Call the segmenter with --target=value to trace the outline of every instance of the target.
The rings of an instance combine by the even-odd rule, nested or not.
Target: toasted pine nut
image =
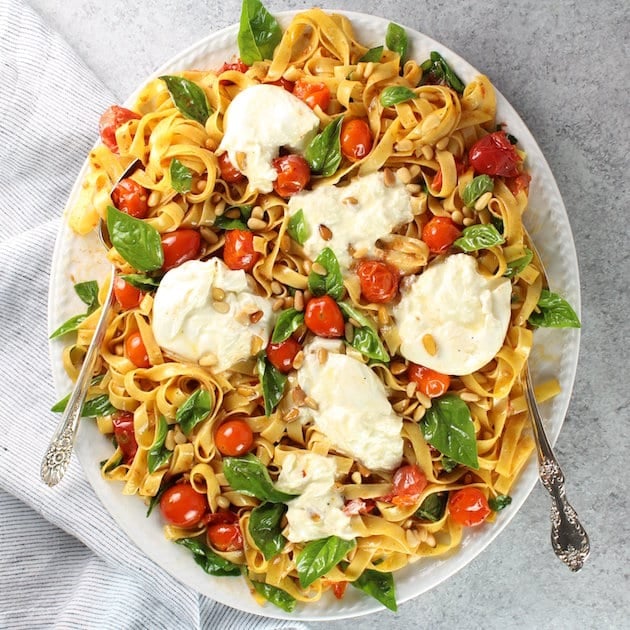
[[[264,211],[262,207],[258,205],[253,208],[251,215],[251,217],[259,219],[262,219],[264,215]]]
[[[400,362],[395,362],[391,363],[390,368],[391,373],[397,376],[406,372],[407,368],[407,367],[404,363]]]
[[[362,482],[362,478],[361,474],[357,471],[356,471],[352,473],[351,477],[352,481],[356,484],[361,484]]]
[[[463,400],[467,402],[476,402],[480,400],[480,396],[477,394],[473,392],[468,391],[464,391],[459,394],[459,397]]]
[[[342,203],[346,205],[356,205],[358,204],[358,200],[357,198],[352,196],[349,196],[342,199]]]
[[[319,275],[326,276],[328,272],[324,266],[318,262],[314,262],[311,267],[312,272],[313,272]]]
[[[328,356],[328,351],[324,347],[318,349],[317,353],[317,357],[320,364],[322,365],[327,362]]]
[[[475,219],[470,217],[465,217],[463,220],[463,225],[466,226],[470,226],[474,224],[475,223]]]
[[[488,204],[492,198],[492,192],[488,191],[479,197],[475,203],[473,208],[477,211],[480,211],[487,207]]]
[[[282,294],[283,290],[282,286],[278,281],[274,280],[271,283],[271,290],[273,294],[277,295]]]
[[[422,190],[422,186],[419,184],[414,184],[410,183],[406,185],[406,189],[409,193],[411,195],[415,195],[419,194]]]
[[[427,408],[427,409],[431,407],[432,403],[430,397],[419,391],[416,391],[416,397],[419,401],[423,407]]]
[[[413,149],[413,141],[407,138],[405,138],[395,143],[395,150],[398,152],[411,152]]]
[[[404,184],[409,184],[411,181],[411,173],[407,167],[400,167],[396,172],[398,179]],[[402,143],[398,143],[397,147],[398,146]],[[412,143],[409,141],[410,145]]]
[[[257,323],[262,318],[263,314],[262,310],[257,310],[249,315],[249,321],[253,324]]]
[[[264,229],[267,227],[267,223],[261,219],[251,217],[247,222],[247,226],[252,230],[257,230],[259,231]]]
[[[445,136],[438,141],[435,146],[437,150],[441,151],[442,150],[446,149],[450,140],[449,136]]]
[[[297,419],[298,418],[300,414],[299,410],[295,407],[293,407],[284,415],[283,420],[286,422],[290,422]]]
[[[214,209],[215,214],[216,216],[220,216],[224,214],[226,206],[226,202],[223,200],[219,200],[221,201],[218,201]]]
[[[292,365],[294,369],[298,370],[303,364],[305,356],[303,351],[301,350],[299,351],[298,351],[294,358],[293,363]]]
[[[165,439],[164,445],[169,451],[173,451],[175,446],[174,433],[173,429],[169,430]]]
[[[366,79],[372,74],[375,68],[375,63],[370,61],[366,63],[363,75]]]
[[[207,185],[207,180],[203,179],[199,179],[196,183],[195,187],[197,192],[201,192],[204,191]]]
[[[395,185],[396,183],[396,177],[392,171],[388,168],[384,169],[384,183],[386,187],[391,187]]]
[[[434,548],[436,545],[436,540],[433,534],[431,533],[427,533],[426,539],[424,541],[425,544],[430,547]]]
[[[211,292],[211,293],[213,300],[219,301],[223,301],[224,300],[226,295],[224,290],[218,287],[212,287]]]
[[[350,322],[346,322],[344,330],[344,336],[345,340],[349,343],[353,343],[352,342],[354,338],[354,328]]]
[[[319,224],[319,232],[322,239],[326,241],[330,241],[331,240],[333,236],[332,232],[328,227],[323,224]]]
[[[298,407],[303,406],[306,398],[305,392],[298,386],[292,392],[292,397],[293,401]]]
[[[310,408],[316,411],[316,410],[320,409],[318,404],[314,399],[309,396],[306,396],[305,401],[305,405]]]
[[[451,213],[451,220],[455,223],[460,225],[463,224],[464,217],[462,211],[456,210]]]
[[[179,429],[177,429],[174,433],[174,440],[176,444],[182,444],[187,443],[188,439],[184,433]]]
[[[419,405],[415,410],[413,414],[413,420],[417,422],[421,420],[424,416],[426,412],[426,408],[422,405]]]
[[[218,235],[210,228],[205,226],[201,226],[200,231],[201,235],[208,244],[213,245],[217,243],[219,239]]]
[[[407,397],[412,398],[414,395],[417,387],[417,383],[414,381],[410,381],[412,382],[409,382],[406,388],[406,393]]]
[[[278,298],[273,302],[272,307],[272,312],[276,312],[280,310],[284,307],[284,301],[282,298]]]
[[[433,148],[429,145],[425,145],[421,147],[421,152],[423,156],[426,160],[432,160],[434,156],[434,152]]]
[[[159,191],[153,190],[150,194],[148,198],[147,205],[151,208],[155,207],[160,203],[162,195]]]
[[[199,359],[199,365],[203,367],[210,367],[215,365],[218,363],[218,359],[216,355],[212,353],[208,353]]]
[[[212,302],[212,306],[214,310],[222,314],[227,314],[230,310],[230,306],[227,302],[223,301],[216,301],[216,300]]]
[[[410,529],[407,529],[405,534],[406,540],[407,543],[409,547],[416,547],[419,543],[420,542],[414,530]]]
[[[219,496],[218,496],[216,500],[217,502],[217,506],[224,510],[228,509],[230,505],[230,501],[225,496],[221,495]]]
[[[409,405],[408,406],[408,402],[406,399],[402,399],[392,405],[392,407],[397,413],[402,415],[405,411]]]
[[[429,332],[423,336],[422,341],[423,345],[425,349],[431,356],[435,356],[437,353],[437,348],[436,344],[435,339]]]
[[[301,290],[296,290],[294,297],[293,304],[294,308],[298,311],[303,311],[305,306],[304,295]]]

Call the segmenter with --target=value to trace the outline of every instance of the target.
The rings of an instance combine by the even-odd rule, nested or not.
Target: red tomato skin
[[[333,338],[343,337],[344,333],[345,325],[342,313],[336,302],[328,295],[313,298],[307,303],[305,311],[305,323],[308,329],[315,334],[322,337]]]
[[[475,487],[466,487],[450,493],[448,504],[449,512],[451,517],[456,523],[467,527],[476,526],[482,523],[491,512],[487,499],[481,490]]]
[[[300,344],[290,336],[285,341],[278,343],[270,343],[267,345],[266,352],[267,357],[274,367],[282,373],[288,373],[292,368],[295,357],[301,348]]]
[[[511,193],[515,196],[520,192],[523,191],[527,194],[529,190],[530,181],[532,176],[527,173],[520,173],[517,177],[506,179],[506,183]]]
[[[342,599],[344,596],[348,584],[347,580],[333,583],[332,588],[335,598]]]
[[[217,429],[215,433],[215,444],[221,455],[234,457],[243,455],[250,451],[253,445],[254,441],[253,433],[249,425],[244,419],[238,418],[231,418],[221,424]]]
[[[129,310],[138,306],[144,297],[145,293],[128,283],[121,277],[116,277],[114,284],[114,292],[116,299],[123,310]]]
[[[243,181],[246,179],[244,174],[231,162],[227,153],[223,153],[218,158],[218,164],[221,178],[226,182],[235,184]]]
[[[133,460],[136,454],[138,446],[135,438],[134,423],[134,417],[133,413],[120,411],[113,414],[112,419],[112,423],[114,427],[114,433],[118,446],[121,450],[123,455],[123,460],[125,464],[130,464]]]
[[[293,94],[298,98],[303,101],[313,110],[318,105],[324,112],[330,104],[330,91],[326,84],[321,82],[312,82],[304,80],[299,80],[294,84]]]
[[[253,240],[254,236],[252,232],[245,230],[236,230],[230,230],[225,233],[225,239],[223,256],[225,264],[231,269],[236,270],[240,269],[251,272],[257,261],[261,258],[261,254],[254,250]]]
[[[161,240],[164,257],[164,262],[162,266],[161,271],[165,272],[189,260],[196,259],[200,253],[201,247],[201,239],[200,234],[196,230],[185,228],[181,228],[172,232],[165,233],[161,235]]]
[[[125,341],[125,348],[126,354],[130,361],[138,368],[149,368],[151,365],[148,354],[141,336],[139,332],[135,332],[130,334]]]
[[[370,153],[373,141],[371,131],[367,122],[362,119],[352,119],[343,122],[340,137],[341,151],[344,156],[351,161],[357,161],[362,159]]]
[[[112,192],[111,198],[117,209],[137,219],[145,219],[149,212],[148,201],[149,194],[146,188],[139,184],[134,180],[130,178],[123,178],[116,186]]]
[[[208,526],[206,534],[208,543],[217,550],[225,552],[232,551],[237,551],[243,549],[243,538],[239,523],[226,524],[219,523]]]
[[[234,513],[230,511],[220,511],[213,513],[206,513],[202,519],[202,523],[206,525],[219,524],[225,524],[234,523],[238,522],[238,516]]]
[[[218,73],[222,73],[229,70],[232,71],[236,71],[241,73],[245,73],[249,68],[248,64],[247,66],[240,58],[233,62],[225,62]]]
[[[274,159],[272,164],[278,174],[277,178],[274,182],[274,190],[282,197],[287,198],[299,192],[309,183],[311,174],[309,165],[303,157],[295,154],[283,156]]]
[[[391,501],[394,505],[403,506],[412,505],[418,501],[427,484],[427,480],[425,475],[417,464],[401,466],[395,473],[393,477],[393,489]]]
[[[446,393],[450,385],[451,377],[426,367],[412,363],[409,365],[408,374],[410,380],[416,383],[419,391],[431,398],[438,397]]]
[[[515,148],[509,141],[504,131],[496,131],[478,140],[469,150],[469,161],[476,173],[507,177],[515,177],[519,175],[521,160]]]
[[[178,483],[165,491],[160,500],[160,509],[163,517],[166,522],[172,525],[184,528],[190,528],[196,526],[201,520],[208,509],[208,505],[206,497],[195,490],[190,483]]]
[[[359,279],[361,288],[361,292],[365,299],[374,303],[386,303],[390,301],[397,295],[399,282],[399,276],[397,272],[388,265],[380,261],[366,260],[361,262],[357,265],[356,272]]]
[[[295,87],[295,83],[288,80],[283,77],[282,76],[279,80],[268,83],[274,85],[281,87],[287,91],[292,93]]]
[[[115,132],[120,126],[132,119],[141,119],[140,115],[126,108],[114,105],[106,110],[99,119],[99,130],[102,142],[109,150],[116,154],[120,153],[116,138]]]
[[[435,216],[424,226],[422,233],[422,239],[427,245],[432,253],[438,254],[446,252],[454,241],[462,235],[459,229],[449,217]]]

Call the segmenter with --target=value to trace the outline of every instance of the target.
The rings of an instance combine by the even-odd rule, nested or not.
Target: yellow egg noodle
[[[344,299],[370,321],[392,360],[372,361],[349,346],[345,352],[368,366],[383,384],[394,412],[402,418],[403,465],[418,465],[427,484],[411,503],[392,501],[393,470],[369,469],[335,445],[312,421],[302,422],[299,409],[307,404],[291,374],[281,403],[267,417],[255,357],[267,340],[251,348],[251,357],[219,372],[211,359],[185,362],[160,347],[152,329],[154,294],[148,290],[137,307],[124,310],[117,304],[109,321],[90,397],[106,394],[113,408],[133,413],[133,430],[138,448],[132,461],[125,463],[119,446],[101,466],[104,478],[121,484],[123,495],[140,495],[147,502],[175,480],[186,480],[207,499],[209,513],[232,512],[237,516],[243,538],[242,549],[213,552],[241,568],[248,581],[275,586],[300,602],[316,601],[337,583],[356,582],[368,570],[389,574],[418,559],[445,554],[459,545],[464,531],[447,506],[434,521],[417,514],[427,497],[468,487],[480,488],[487,499],[506,496],[533,450],[521,380],[532,345],[532,331],[527,320],[537,307],[544,280],[535,258],[511,275],[511,316],[502,347],[493,359],[476,372],[452,377],[448,392],[466,403],[474,429],[478,469],[450,460],[424,438],[422,423],[436,401],[418,390],[408,371],[409,361],[400,354],[400,338],[390,304],[369,303],[362,294],[359,279],[351,269],[344,274]],[[250,275],[257,293],[270,301],[275,314],[291,308],[301,311],[311,295],[308,278],[315,264],[289,232],[288,199],[222,179],[219,161],[225,114],[236,95],[258,84],[305,79],[323,83],[331,93],[330,105],[313,109],[322,131],[340,115],[367,120],[373,140],[372,149],[360,160],[343,159],[333,175],[311,178],[310,188],[342,186],[354,178],[379,172],[402,183],[409,196],[413,219],[377,241],[375,257],[396,269],[403,278],[419,275],[455,250],[435,255],[422,239],[423,229],[432,217],[448,217],[459,230],[478,224],[502,226],[503,242],[469,252],[486,278],[503,278],[512,262],[525,259],[528,251],[522,216],[527,207],[527,185],[515,188],[504,177],[493,177],[493,187],[467,206],[462,197],[476,174],[465,158],[474,143],[496,130],[494,89],[486,76],[477,76],[459,93],[445,81],[422,82],[429,70],[385,47],[376,61],[359,61],[369,50],[356,39],[348,18],[314,9],[298,14],[283,33],[271,60],[256,61],[247,68],[191,69],[180,74],[203,90],[210,112],[205,125],[182,114],[163,79],[152,79],[140,92],[132,109],[140,116],[121,125],[115,131],[118,155],[101,143],[90,153],[90,170],[68,219],[75,233],[86,234],[107,216],[111,190],[127,166],[137,158],[143,165],[130,177],[147,190],[149,214],[144,221],[162,234],[186,227],[200,231],[203,260],[221,256],[227,231],[214,225],[218,216],[238,216],[240,206],[252,207],[254,249],[261,255]],[[356,543],[328,571],[303,588],[296,565],[306,542],[288,542],[275,555],[266,557],[251,534],[250,519],[260,499],[230,487],[223,469],[224,458],[215,445],[215,430],[230,417],[245,417],[255,437],[251,452],[275,480],[292,452],[311,452],[334,459],[337,472],[336,487],[345,501],[374,502],[364,513],[350,513]],[[186,435],[177,422],[177,410],[200,388],[210,393],[211,412]],[[100,312],[98,308],[79,325],[77,341],[63,352],[67,374],[75,379]],[[157,438],[161,416],[169,424],[164,444],[168,458],[150,473],[148,456]],[[125,340],[139,331],[151,366],[138,368],[125,353]],[[165,525],[168,539],[206,539],[204,520],[189,528]],[[176,159],[193,175],[189,192],[175,191],[169,166]],[[413,89],[413,97],[385,107],[380,100],[384,90],[392,86]],[[138,273],[114,248],[108,255],[121,274]],[[97,416],[99,430],[110,437],[114,432],[112,415]],[[555,381],[538,392],[542,398],[557,394]],[[302,326],[293,335],[302,343],[313,335]],[[352,316],[346,322],[346,335],[360,325]],[[285,515],[278,528],[285,532]],[[101,301],[108,287],[100,287]]]

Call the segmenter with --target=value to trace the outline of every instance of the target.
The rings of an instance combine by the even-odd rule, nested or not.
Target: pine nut
[[[323,224],[319,224],[319,232],[322,239],[326,241],[330,241],[331,240],[333,236],[332,232],[328,227]]]
[[[438,141],[435,146],[437,150],[441,151],[446,149],[449,143],[450,139],[447,135]]]
[[[301,349],[295,356],[292,365],[294,369],[298,370],[303,364],[305,356],[303,351]]]
[[[419,543],[420,542],[417,536],[413,530],[409,528],[406,532],[405,537],[406,535],[406,541],[409,547],[416,547]]]
[[[264,211],[262,207],[258,205],[253,208],[251,215],[251,217],[259,219],[262,219],[264,215]]]
[[[413,164],[408,167],[411,175],[412,179],[416,177],[420,174],[421,170],[420,166],[417,164]]]
[[[306,396],[305,401],[305,405],[311,409],[316,411],[320,408],[319,407],[318,403],[312,398],[310,396]]]
[[[410,195],[415,195],[419,194],[422,190],[422,186],[419,184],[407,184],[406,187],[407,193],[408,191]]]
[[[212,287],[211,292],[212,298],[217,301],[221,301],[225,300],[226,295],[224,290],[218,287]]]
[[[176,444],[183,444],[187,442],[188,440],[187,436],[178,428],[174,433],[174,440]]]
[[[398,179],[404,184],[409,184],[411,181],[411,173],[407,167],[400,167],[396,172]],[[398,143],[399,145],[402,143]]]
[[[421,152],[423,156],[426,160],[432,160],[434,156],[434,152],[433,148],[429,145],[425,145],[421,147]]]
[[[393,187],[396,183],[396,177],[392,171],[388,168],[387,167],[384,171],[384,183],[386,187]]]
[[[203,179],[199,179],[196,183],[195,187],[197,192],[203,192],[205,189],[207,185],[207,180]]]
[[[284,307],[284,300],[281,298],[277,298],[272,305],[272,312],[276,312],[280,310]]]
[[[451,213],[451,218],[453,222],[459,224],[463,224],[464,217],[462,212],[458,210],[455,210],[455,211]]]
[[[201,235],[206,242],[211,245],[215,245],[219,239],[218,235],[212,229],[208,227],[202,226],[200,230]]]
[[[257,231],[261,231],[267,227],[267,223],[261,219],[251,217],[247,222],[247,226],[252,230]]]
[[[420,391],[416,391],[416,397],[419,401],[423,407],[427,409],[431,407],[432,403],[431,404],[431,399],[426,395]]]
[[[219,313],[223,314],[227,314],[230,310],[230,306],[227,302],[223,301],[218,301],[214,300],[212,304],[213,309]]]
[[[298,386],[293,390],[292,395],[293,402],[299,407],[304,405],[305,400],[306,396],[305,392]]]
[[[393,375],[397,376],[406,372],[407,371],[407,367],[404,363],[400,362],[393,362],[390,366],[390,370]]]
[[[199,365],[203,367],[210,367],[215,365],[218,363],[218,359],[216,355],[212,353],[208,353],[199,359]]]
[[[437,348],[435,340],[433,336],[429,332],[423,336],[422,341],[424,347],[428,354],[434,357],[437,353]]]
[[[303,292],[300,290],[296,290],[294,297],[293,303],[293,307],[298,311],[303,311],[305,305]]]
[[[426,408],[422,405],[419,405],[415,410],[413,414],[413,420],[417,422],[421,420],[424,416],[426,412]]]
[[[411,152],[413,149],[413,143],[409,138],[405,138],[395,143],[395,150],[398,152]]]
[[[467,217],[463,219],[463,225],[468,227],[475,224],[475,219],[473,218]]]
[[[263,314],[262,310],[257,310],[249,315],[249,321],[253,324],[257,323],[262,318]]]
[[[317,357],[319,362],[321,365],[325,364],[328,358],[328,351],[324,348],[323,347],[317,350]]]
[[[221,216],[224,214],[226,207],[226,203],[224,200],[220,200],[216,205],[214,209],[215,215],[217,216]]]
[[[356,484],[361,484],[362,482],[362,478],[361,474],[357,471],[356,471],[352,473],[351,477],[352,481]]]
[[[480,211],[486,208],[492,198],[492,192],[486,192],[478,198],[475,204],[474,203],[474,208],[476,211]]]
[[[248,398],[256,394],[256,390],[250,387],[244,386],[240,386],[236,388],[236,392],[242,397],[244,398]]]
[[[230,501],[225,496],[221,495],[219,496],[218,496],[216,500],[217,502],[217,506],[224,510],[228,509],[230,505]]]
[[[344,336],[345,340],[349,343],[353,343],[352,342],[354,338],[354,328],[350,322],[346,322],[344,330]]]
[[[273,294],[278,295],[282,293],[283,291],[283,287],[278,281],[274,280],[271,283],[271,290]]]
[[[150,194],[148,198],[147,205],[151,208],[155,207],[159,204],[161,200],[162,194],[158,191],[153,190]]]
[[[311,267],[311,271],[317,274],[322,276],[326,276],[328,272],[324,266],[318,262],[314,262]]]
[[[378,309],[378,320],[379,326],[387,326],[390,322],[390,317],[386,307],[382,305]]]
[[[462,400],[468,402],[477,402],[480,400],[480,396],[476,393],[467,391],[462,391],[459,395]]]
[[[358,204],[358,200],[357,198],[352,196],[347,196],[349,197],[345,197],[342,201],[343,204],[348,205],[356,205]]]
[[[417,383],[414,381],[410,381],[412,382],[409,382],[406,388],[406,394],[408,398],[412,398],[414,395],[417,387]]]
[[[374,62],[371,62],[371,61],[366,63],[363,74],[364,78],[367,79],[374,72],[375,66]]]
[[[174,433],[173,429],[169,430],[165,439],[164,445],[169,451],[173,451],[175,447]]]

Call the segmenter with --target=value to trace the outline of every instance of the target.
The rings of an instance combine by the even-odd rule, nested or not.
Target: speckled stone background
[[[497,0],[437,2],[433,0],[396,1],[322,0],[317,6],[369,12],[408,25],[443,43],[490,77],[523,118],[540,145],[555,176],[567,208],[577,248],[581,274],[583,334],[577,378],[569,414],[555,448],[567,478],[567,491],[591,537],[592,556],[581,573],[573,574],[553,556],[549,542],[549,498],[538,485],[518,515],[488,549],[454,577],[420,597],[401,606],[398,614],[381,613],[355,620],[325,623],[329,630],[360,624],[363,629],[406,628],[602,628],[630,628],[630,535],[628,489],[630,448],[629,293],[629,130],[630,4],[628,0],[582,1]],[[124,100],[144,77],[176,53],[210,32],[238,21],[241,0],[224,0],[219,3],[200,0],[111,0],[29,0],[50,25],[58,30],[112,92]],[[270,11],[307,8],[311,2],[265,0]]]

